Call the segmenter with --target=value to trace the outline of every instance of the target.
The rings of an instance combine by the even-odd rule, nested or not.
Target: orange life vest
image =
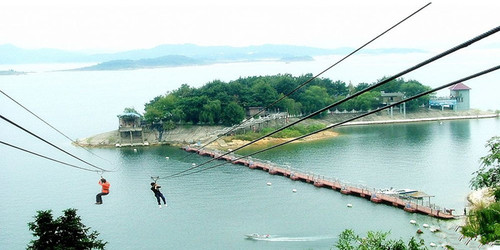
[[[109,182],[101,183],[100,181],[98,182],[102,187],[102,193],[109,193],[110,182],[109,184]]]

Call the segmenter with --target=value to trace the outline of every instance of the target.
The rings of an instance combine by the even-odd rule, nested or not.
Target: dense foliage
[[[158,96],[145,105],[145,111],[144,118],[148,124],[163,124],[159,127],[166,129],[176,124],[207,124],[211,125],[218,124],[231,125],[240,123],[245,118],[245,111],[250,107],[266,107],[312,78],[312,73],[296,77],[288,74],[270,76],[256,76],[238,79],[227,83],[217,80],[210,82],[199,88],[192,88],[185,84],[173,91],[164,95]],[[316,78],[290,96],[273,105],[271,112],[285,111],[292,115],[308,114],[316,111],[370,86],[370,84],[362,83],[356,86],[340,81],[335,81],[325,78]],[[381,91],[390,92],[402,92],[408,97],[429,89],[431,89],[414,80],[406,81],[401,78],[392,81],[378,88],[357,97],[334,108],[340,111],[361,110],[365,111],[375,109],[381,106],[380,97]],[[409,111],[413,110],[422,105],[428,103],[429,97],[422,97],[416,100],[409,102],[406,106]]]
[[[467,221],[466,225],[462,227],[462,234],[468,237],[475,237],[480,236],[480,242],[483,244],[500,240],[500,136],[496,136],[487,141],[486,147],[488,148],[488,155],[480,158],[481,166],[479,170],[475,172],[476,176],[471,181],[471,186],[473,189],[486,188],[490,189],[495,199],[494,203],[487,205],[478,207],[470,211],[467,217]]]
[[[52,210],[42,211],[38,211],[34,222],[28,223],[29,228],[37,239],[32,240],[28,246],[28,249],[103,249],[107,243],[97,239],[99,233],[95,231],[89,232],[90,228],[86,227],[81,221],[80,217],[76,213],[76,209],[68,209],[63,211],[64,215],[54,220],[52,214]]]
[[[426,249],[424,245],[423,239],[418,242],[412,236],[408,243],[405,243],[402,239],[396,240],[388,240],[387,237],[389,234],[389,232],[375,232],[369,231],[366,237],[361,237],[355,234],[353,230],[345,229],[339,236],[339,238],[335,246],[336,249],[345,250],[353,250],[357,249],[362,250],[386,250],[384,249],[413,250]]]
[[[499,240],[500,240],[500,202],[497,201],[485,207],[482,207],[471,210],[468,215],[466,225],[462,227],[461,233],[467,237],[474,238],[480,236],[480,243],[485,244]]]
[[[485,187],[495,187],[500,185],[500,136],[496,136],[487,141],[486,147],[488,148],[489,154],[485,156],[480,158],[481,165],[479,170],[474,173],[476,175],[471,181],[471,186],[473,189],[477,189]]]

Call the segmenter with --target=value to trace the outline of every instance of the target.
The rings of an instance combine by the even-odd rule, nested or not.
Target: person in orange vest
[[[102,196],[104,195],[108,195],[109,193],[109,191],[110,183],[106,181],[107,180],[101,177],[100,181],[97,183],[102,186],[102,188],[101,193],[97,194],[96,197],[96,203],[94,204],[102,204]]]

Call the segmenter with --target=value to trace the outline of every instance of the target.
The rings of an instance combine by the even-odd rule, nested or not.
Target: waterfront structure
[[[207,156],[227,161],[232,163],[246,166],[251,169],[257,169],[265,171],[273,175],[280,175],[295,181],[300,181],[312,184],[316,187],[321,188],[327,188],[338,191],[343,194],[357,196],[368,200],[374,203],[380,203],[400,208],[407,212],[414,213],[418,213],[441,219],[452,219],[456,217],[453,214],[454,209],[445,209],[431,203],[430,199],[433,195],[428,195],[422,192],[416,192],[413,196],[409,195],[404,196],[387,194],[380,190],[369,188],[363,185],[360,186],[344,183],[337,179],[326,178],[322,176],[292,168],[288,165],[282,166],[268,161],[264,161],[253,158],[245,158],[233,153],[228,154],[221,151],[206,149],[201,149],[194,147],[187,146],[182,148],[188,152],[193,152],[203,156]],[[424,198],[428,198],[428,202],[424,202]],[[296,192],[296,190],[291,191]]]
[[[470,88],[461,82],[450,87],[450,97],[441,97],[433,99],[429,101],[429,108],[438,108],[442,110],[446,109],[450,109],[456,111],[462,111],[470,109]]]
[[[450,87],[450,98],[456,100],[456,108],[453,110],[457,111],[468,110],[470,109],[470,88],[461,82]]]
[[[404,98],[404,93],[398,92],[393,93],[389,92],[381,91],[381,104],[384,106],[390,105],[403,100]],[[406,114],[406,107],[404,102],[403,104],[398,106],[399,110],[399,112],[404,114],[405,116]],[[394,107],[390,107],[388,111],[391,117],[393,117],[393,112]]]
[[[253,117],[255,115],[260,112],[263,108],[264,107],[248,107],[246,111],[246,114],[247,118]],[[270,114],[266,111],[263,111],[260,115],[261,117]]]
[[[119,121],[119,139],[116,145],[117,147],[128,146],[136,146],[140,145],[141,146],[148,145],[148,143],[144,141],[144,136],[143,129],[141,125],[141,115],[134,113],[125,113],[118,115]]]

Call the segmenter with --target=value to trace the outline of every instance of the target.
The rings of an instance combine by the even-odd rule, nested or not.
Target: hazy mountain
[[[349,54],[354,49],[350,48],[325,49],[302,46],[282,45],[265,45],[241,47],[221,46],[200,46],[192,44],[172,45],[162,45],[149,49],[132,50],[128,51],[113,53],[88,54],[81,52],[74,52],[55,49],[22,49],[10,44],[0,45],[0,64],[18,64],[41,63],[73,63],[92,62],[99,63],[103,67],[113,68],[119,65],[126,65],[133,66],[133,64],[145,65],[150,64],[156,65],[163,64],[169,64],[178,60],[179,65],[206,63],[263,60],[268,59],[281,60],[285,58],[296,60],[310,60],[313,56],[340,54]],[[423,52],[422,50],[401,48],[390,48],[386,49],[368,49],[360,51],[360,53],[406,53]],[[174,56],[182,56],[186,57],[182,59],[179,58],[175,59]],[[154,62],[149,61],[146,59],[150,59]]]
[[[0,64],[18,64],[41,63],[59,63],[82,62],[92,62],[92,58],[87,55],[78,53],[55,49],[22,49],[10,44],[0,45]]]

